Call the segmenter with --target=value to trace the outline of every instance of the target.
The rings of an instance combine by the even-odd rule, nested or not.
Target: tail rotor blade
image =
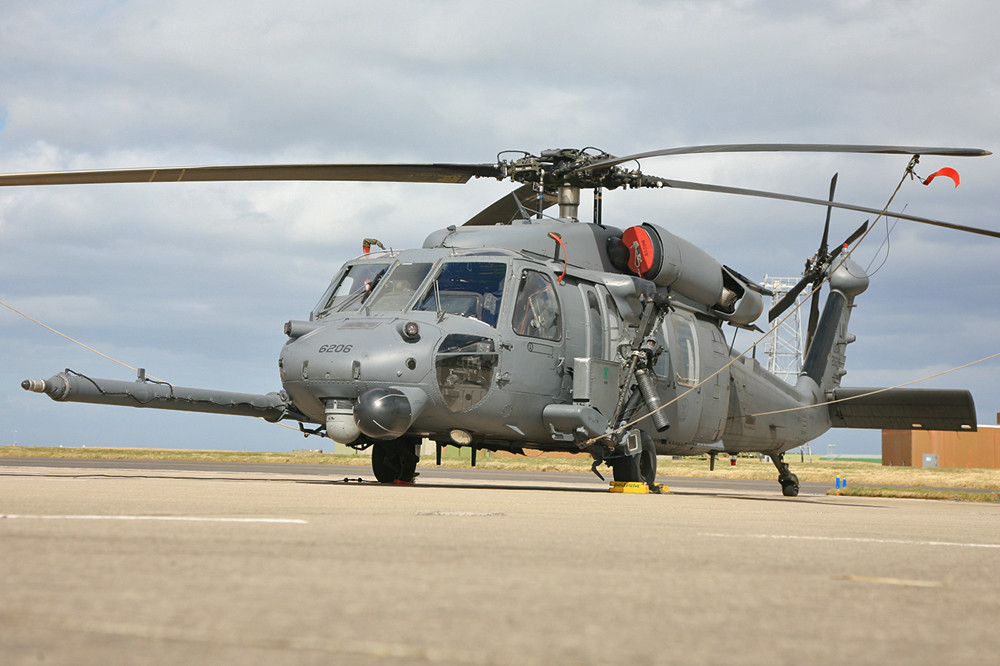
[[[810,311],[806,339],[806,344],[805,349],[808,350],[810,345],[818,323],[819,311],[820,293],[821,289],[817,287],[812,295]]]
[[[830,255],[830,261],[832,262],[844,249],[852,244],[866,232],[868,228],[869,222],[867,220],[839,246],[835,248]]]
[[[827,253],[830,223],[831,220],[832,206],[828,205],[827,210],[825,224],[821,242],[819,256],[823,256]],[[830,188],[829,201],[833,203],[838,176],[836,172],[831,179]]]
[[[770,322],[778,317],[793,304],[806,285],[810,283],[813,278],[811,274],[807,274],[776,303],[770,308],[768,317]]]
[[[869,222],[867,219],[861,226],[846,239],[843,245],[848,246],[863,235],[867,230]]]

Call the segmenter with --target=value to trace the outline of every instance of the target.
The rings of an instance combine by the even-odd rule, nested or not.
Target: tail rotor
[[[828,245],[832,205],[828,205],[824,228],[819,248],[815,254],[806,262],[802,277],[769,311],[769,321],[774,321],[790,307],[807,285],[811,286],[812,292],[806,339],[806,349],[808,349],[818,323],[820,307],[820,286],[837,257],[848,247],[865,233],[869,224],[867,220],[841,244],[830,251]],[[837,182],[838,174],[834,174],[830,182],[829,202],[833,202]]]

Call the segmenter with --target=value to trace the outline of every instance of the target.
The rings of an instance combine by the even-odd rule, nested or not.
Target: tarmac
[[[0,655],[4,664],[214,663],[269,664],[605,664],[994,663],[1000,650],[1000,505],[839,497],[806,488],[797,498],[784,498],[777,483],[760,486],[725,479],[691,487],[677,482],[663,495],[613,494],[588,475],[550,474],[528,477],[494,471],[428,470],[414,486],[378,486],[366,468],[348,468],[350,476],[257,470],[234,464],[224,468],[176,469],[177,465],[88,467],[0,460]]]

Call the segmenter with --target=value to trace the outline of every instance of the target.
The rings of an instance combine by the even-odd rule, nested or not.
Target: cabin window
[[[675,318],[674,332],[676,336],[675,343],[670,350],[677,383],[690,386],[697,384],[699,371],[698,360],[697,336],[694,322],[686,319]]]
[[[496,328],[506,274],[506,267],[503,263],[467,261],[453,261],[445,263],[436,279],[432,282],[416,305],[415,310],[440,312],[462,316],[478,320]]]
[[[512,320],[512,328],[518,335],[549,340],[559,340],[561,336],[561,314],[558,300],[549,277],[535,270],[522,270]]]
[[[419,262],[421,263],[399,263],[387,277],[382,280],[382,285],[369,306],[372,311],[387,312],[401,311],[406,307],[429,272],[432,265],[431,263]]]
[[[608,348],[612,354],[608,358],[614,358],[614,353],[621,341],[621,317],[613,298],[610,294],[605,294],[606,316],[606,329],[608,333]]]
[[[596,293],[590,288],[583,288],[586,294],[588,331],[587,336],[588,356],[594,358],[602,358],[604,349],[603,336],[603,325],[599,302]]]
[[[364,263],[348,266],[340,278],[327,292],[321,300],[315,311],[314,318],[320,319],[335,311],[347,311],[359,309],[364,303],[388,268],[389,263]]]

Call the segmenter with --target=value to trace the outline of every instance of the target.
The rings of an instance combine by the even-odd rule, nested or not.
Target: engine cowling
[[[656,225],[645,223],[625,229],[621,240],[628,253],[626,266],[618,266],[624,271],[633,273],[710,308],[720,317],[738,324],[749,324],[758,318],[763,311],[763,302],[759,287],[735,271],[722,265],[700,248]]]

